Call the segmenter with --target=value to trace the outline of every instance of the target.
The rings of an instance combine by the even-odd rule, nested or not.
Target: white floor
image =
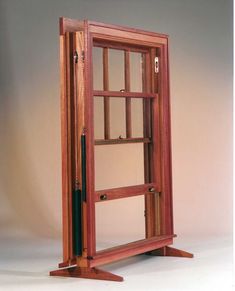
[[[124,277],[124,282],[114,282],[72,278],[48,277],[49,271],[57,268],[57,263],[61,261],[61,244],[59,241],[49,240],[16,238],[1,238],[0,253],[0,290],[11,290],[9,291],[20,290],[54,290],[58,291],[73,290],[86,291],[123,290],[136,291],[140,290],[147,291],[151,290],[168,291],[189,291],[193,290],[198,291],[228,291],[233,290],[232,277],[232,246],[231,239],[227,238],[187,238],[182,236],[175,240],[174,246],[194,253],[195,257],[191,259],[167,257],[159,257],[139,256],[127,259],[102,268]]]

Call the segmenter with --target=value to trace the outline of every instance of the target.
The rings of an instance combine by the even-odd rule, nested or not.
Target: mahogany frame
[[[192,257],[192,254],[168,247],[173,243],[174,234],[173,225],[171,153],[169,72],[168,47],[169,40],[167,35],[90,21],[82,21],[65,18],[60,18],[60,55],[61,97],[62,151],[62,193],[63,215],[63,262],[58,265],[63,269],[50,272],[51,276],[64,276],[90,278],[119,281],[124,279],[121,277],[95,268],[95,267],[131,256],[144,253],[155,255]],[[145,195],[146,222],[146,238],[135,242],[96,252],[95,239],[95,202],[102,202],[100,197],[105,194],[107,200],[116,199],[139,195]],[[145,184],[99,191],[94,190],[94,146],[102,144],[126,143],[143,142],[144,149]],[[108,80],[108,59],[106,46],[134,51],[141,51],[145,53],[144,69],[147,75],[143,81],[144,93],[130,92],[129,52],[125,51],[125,92],[115,92],[109,91],[108,82],[104,80],[104,91],[93,91],[92,70],[92,48],[94,44],[103,48],[103,69],[104,79]],[[87,195],[82,207],[82,236],[83,250],[81,256],[75,256],[73,252],[72,227],[72,191],[81,184],[80,147],[79,139],[84,129],[86,136],[86,167]],[[126,101],[126,139],[110,139],[109,118],[109,99],[111,97],[124,97]],[[144,136],[140,138],[133,138],[131,134],[131,110],[130,99],[134,98],[144,98]],[[105,122],[104,133],[104,140],[94,140],[93,113],[93,96],[106,96],[104,104]],[[155,65],[154,61],[156,56],[159,57],[159,74],[155,74]],[[74,51],[78,52],[76,62],[74,58]]]

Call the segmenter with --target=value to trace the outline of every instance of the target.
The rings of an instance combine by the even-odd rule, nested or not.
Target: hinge
[[[79,55],[77,51],[75,51],[73,56],[75,64],[76,63],[78,63]],[[82,51],[80,56],[82,61],[84,62],[85,55],[84,51]]]
[[[155,73],[158,73],[159,71],[159,57],[155,57],[154,61],[155,65]]]

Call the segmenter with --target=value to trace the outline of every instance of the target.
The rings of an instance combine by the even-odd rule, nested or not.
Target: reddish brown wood
[[[156,195],[145,195],[145,209],[146,217],[145,221],[146,229],[146,238],[150,238],[155,235],[155,218],[156,214],[154,200]],[[159,182],[153,177],[153,169],[156,165],[156,162],[153,158],[152,142],[151,144],[144,144],[144,165],[145,179],[145,183],[148,183],[154,181],[157,183]],[[152,102],[148,99],[144,99],[143,108],[144,133],[144,137],[153,136],[152,129],[154,126],[152,118],[151,107]],[[151,76],[152,72],[151,65],[150,53],[144,55],[143,61],[143,89],[144,91],[153,93],[154,92],[151,87]],[[159,192],[159,187],[158,190]]]
[[[90,32],[89,26],[87,21],[85,21],[84,28],[84,39],[85,43],[84,50],[84,60],[85,92],[85,112],[84,114],[85,118],[86,140],[86,165],[87,195],[86,200],[87,208],[86,206],[87,228],[87,238],[88,236],[87,245],[87,256],[93,256],[96,250],[95,225],[95,213],[94,188],[94,120],[93,111],[94,113],[93,104],[93,94],[92,87],[93,89],[92,70],[92,38]]]
[[[116,144],[133,143],[149,143],[152,141],[148,138],[144,138],[140,137],[141,138],[128,138],[114,139],[110,139],[106,140],[100,139],[95,140],[95,145],[107,145]]]
[[[160,45],[162,44],[166,44],[167,37],[158,34],[150,33],[144,33],[139,30],[135,29],[123,29],[125,28],[120,29],[119,30],[117,26],[105,26],[99,23],[92,22],[88,22],[90,23],[90,30],[94,38],[105,40],[118,41],[123,43],[134,44],[140,44],[143,46],[155,47]]]
[[[147,253],[148,255],[157,256],[164,256],[179,257],[192,258],[194,257],[193,254],[188,252],[171,247],[167,246],[160,248]]]
[[[123,281],[123,277],[116,275],[106,271],[101,270],[96,268],[70,267],[70,268],[52,271],[50,272],[50,276],[70,277],[82,278],[91,279],[103,280],[114,281],[119,281],[117,282]]]
[[[171,157],[170,121],[169,81],[168,40],[167,36],[149,32],[117,26],[87,21],[78,21],[62,18],[60,22],[60,32],[61,36],[60,45],[61,53],[60,57],[61,67],[61,105],[62,127],[62,159],[63,225],[63,261],[59,267],[69,266],[75,263],[78,267],[52,272],[52,275],[71,276],[71,272],[76,277],[97,277],[104,279],[110,276],[93,268],[93,267],[145,252],[160,253],[167,255],[192,257],[191,254],[168,247],[173,241],[173,219],[172,196]],[[102,251],[96,252],[95,229],[95,202],[99,201],[102,193],[107,195],[109,200],[144,194],[146,205],[146,239]],[[144,156],[145,184],[115,189],[110,189],[94,192],[94,144],[114,144],[127,142],[144,142]],[[103,96],[105,100],[111,97],[121,97],[127,99],[127,138],[123,139],[94,140],[93,96]],[[83,204],[83,241],[84,247],[82,256],[74,258],[72,248],[72,203],[71,198],[72,188],[80,178],[79,158],[79,134],[85,127],[87,156],[86,165],[87,193],[86,200]],[[117,92],[109,91],[108,84],[108,48],[115,48],[115,44],[118,49],[129,50],[125,54],[125,92]],[[143,92],[128,92],[130,88],[129,51],[136,51],[143,53]],[[129,138],[131,134],[130,122],[131,118],[129,102],[131,98],[143,98],[144,110],[144,133],[142,138]],[[104,48],[104,91],[93,91],[92,68],[92,48],[94,44]],[[80,54],[84,51],[84,59],[79,65],[82,70],[74,69],[73,57],[74,49],[81,49]],[[154,72],[154,57],[159,56],[160,64],[159,73]],[[148,185],[154,185],[157,194],[146,192]],[[78,42],[84,40],[84,49]],[[84,82],[83,79],[83,63],[84,61]],[[84,36],[77,31],[83,32]]]
[[[82,188],[82,170],[81,165],[82,161],[81,152],[81,136],[84,130],[85,124],[84,116],[85,108],[84,82],[84,61],[82,57],[84,49],[84,32],[75,32],[74,35],[74,50],[76,50],[79,56],[77,62],[74,61],[75,89],[75,98],[76,102],[75,109],[75,137],[76,143],[75,147],[76,175],[75,188]],[[87,258],[87,220],[86,211],[87,207],[85,201],[82,204],[82,239],[83,251],[82,256]]]
[[[158,95],[158,98],[153,100],[152,105],[151,111],[152,121],[152,137],[153,141],[151,145],[151,160],[156,162],[151,164],[151,178],[153,182],[157,183],[161,193],[162,191],[161,182],[161,154],[160,156],[161,147],[165,145],[161,143],[160,127],[162,129],[162,125],[160,122],[159,116],[160,112],[159,107],[159,100],[162,96]],[[159,206],[160,200],[162,196],[162,192],[161,194],[155,195],[155,197],[152,197],[151,206],[153,209],[154,214],[152,218],[152,223],[154,226],[154,235],[167,234],[171,234],[169,233],[162,232],[160,227],[161,223],[161,219]],[[158,84],[156,80],[161,71],[158,73],[155,72],[155,65],[156,49],[151,47],[150,53],[151,71],[150,77],[151,83],[151,92],[158,93]]]
[[[110,137],[110,99],[111,98],[107,97],[103,99],[104,105],[104,137],[105,139],[109,139]],[[103,48],[103,87],[104,91],[108,91],[109,89],[109,69],[108,52],[108,48],[104,47],[106,48]]]
[[[99,39],[96,40],[95,37],[93,42],[95,47],[99,47],[103,48],[106,47],[114,49],[123,50],[128,50],[132,52],[147,53],[148,51],[149,50],[144,47],[143,47],[140,45],[126,45],[124,44],[111,41],[106,41]]]
[[[131,123],[131,100],[130,98],[126,98],[125,101],[126,127],[126,136],[127,138],[131,138],[132,134]],[[125,70],[124,75],[125,73],[125,91],[128,92],[130,91],[130,54],[129,50],[125,50]]]
[[[94,26],[108,28],[110,28],[125,32],[132,32],[137,33],[141,35],[146,35],[154,37],[168,38],[168,35],[166,34],[153,32],[151,31],[147,31],[142,29],[132,28],[126,26],[122,26],[118,25],[110,24],[94,21],[89,21],[89,25]],[[156,44],[158,43],[156,40]],[[115,33],[114,36],[116,35]],[[141,41],[140,42],[141,44]]]
[[[158,236],[133,242],[123,245],[104,250],[100,251],[98,251],[91,261],[90,263],[91,267],[92,267],[108,263],[125,258],[132,256],[150,251],[154,249],[160,248],[164,246],[169,245],[173,243],[173,237],[175,237],[175,235],[166,235],[164,236]]]
[[[59,21],[60,31],[60,35],[64,35],[67,32],[74,32],[83,30],[84,26],[84,21],[83,21],[72,19],[61,17],[60,17]]]
[[[109,96],[113,97],[132,98],[157,98],[157,94],[153,93],[154,94],[150,93],[130,92],[111,91],[106,91],[94,90],[93,93],[94,96],[109,97]]]
[[[63,268],[76,265],[76,258],[71,259],[73,260],[68,261],[64,261],[58,264],[59,269],[60,268]]]
[[[71,202],[72,188],[72,154],[71,140],[72,136],[71,113],[71,99],[67,97],[70,96],[71,88],[71,71],[70,54],[71,48],[70,35],[71,34],[67,33],[63,36],[61,36],[60,51],[60,58],[61,80],[61,127],[62,149],[62,196],[63,218],[63,261],[69,261],[73,259],[72,242],[71,235],[72,237],[72,211],[71,213],[72,206]]]
[[[110,200],[123,198],[140,195],[149,194],[153,194],[153,192],[157,191],[156,186],[156,184],[152,183],[148,183],[150,184],[146,184],[133,186],[122,187],[109,189],[100,190],[95,192],[95,196],[96,202],[100,202]],[[103,195],[107,196],[106,197],[106,199],[102,199]],[[155,191],[153,189],[154,187]]]
[[[160,71],[162,72],[159,76],[158,84],[159,88],[159,98],[158,103],[159,119],[158,121],[160,125],[160,144],[158,152],[158,159],[161,159],[161,166],[160,170],[161,176],[161,202],[161,234],[166,234],[173,233],[173,218],[172,195],[172,181],[171,158],[171,149],[170,108],[169,84],[168,67],[168,46],[166,45],[159,48],[160,67]]]

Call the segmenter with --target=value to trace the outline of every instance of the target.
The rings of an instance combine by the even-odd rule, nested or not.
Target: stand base
[[[118,281],[123,281],[123,277],[113,274],[109,272],[98,269],[94,267],[92,268],[74,266],[76,267],[71,267],[57,270],[53,271],[50,272],[50,276],[72,277],[80,278],[95,279],[101,280]],[[178,257],[193,258],[193,254],[172,247],[166,246],[146,253],[145,254],[153,256],[167,256]]]
[[[81,278],[94,279],[102,280],[117,281],[123,281],[123,277],[113,274],[109,272],[105,271],[95,268],[75,267],[71,267],[69,268],[52,271],[50,272],[50,276],[54,276],[71,277]]]
[[[160,248],[146,253],[147,255],[158,256],[165,256],[178,257],[193,258],[193,254],[192,254],[188,252],[171,247],[167,246]]]

